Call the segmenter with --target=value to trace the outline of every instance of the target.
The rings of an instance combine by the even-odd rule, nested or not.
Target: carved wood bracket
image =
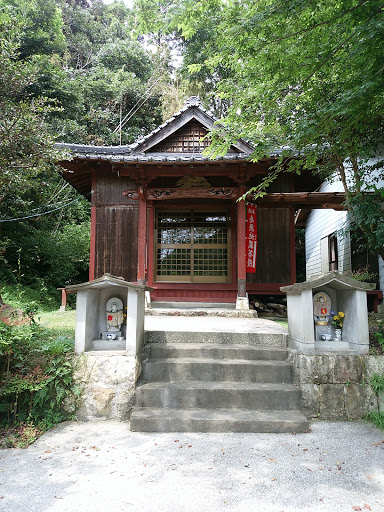
[[[148,188],[141,191],[148,200],[180,199],[189,199],[193,198],[206,199],[210,199],[214,198],[221,199],[237,199],[239,195],[237,187],[185,187],[181,188]],[[132,189],[123,191],[122,195],[131,199],[139,199],[139,191],[136,189]]]

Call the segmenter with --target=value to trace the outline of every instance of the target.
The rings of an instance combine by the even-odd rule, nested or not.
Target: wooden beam
[[[260,207],[270,207],[277,208],[281,207],[294,206],[298,209],[302,208],[305,209],[326,209],[343,210],[345,209],[343,205],[346,199],[345,193],[341,192],[333,192],[329,193],[317,192],[292,192],[290,193],[274,193],[266,194],[261,198],[255,198],[251,193],[246,197],[246,201],[255,204]]]
[[[240,196],[237,187],[171,187],[169,188],[147,188],[144,192],[148,200],[157,200],[155,201],[173,199],[190,199],[194,198],[205,199],[236,199]],[[138,199],[139,197],[137,189],[123,190],[123,195],[131,199]]]
[[[146,284],[146,259],[147,237],[147,203],[143,192],[143,188],[139,187],[138,193],[139,203],[139,214],[138,237],[138,251],[137,274],[137,279],[138,283],[142,284]]]
[[[295,222],[295,210],[292,206],[290,209],[290,264],[291,280],[292,284],[296,282],[296,245]]]

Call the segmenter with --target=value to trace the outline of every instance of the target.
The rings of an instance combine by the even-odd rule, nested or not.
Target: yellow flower
[[[341,318],[344,318],[345,314],[342,312],[338,312],[338,316]]]
[[[343,327],[343,323],[341,320],[339,324],[340,326],[341,329]]]
[[[341,318],[337,315],[335,315],[334,318],[334,320],[338,320]]]

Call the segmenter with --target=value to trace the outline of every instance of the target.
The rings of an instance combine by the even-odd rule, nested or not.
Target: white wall
[[[307,221],[305,238],[306,244],[306,279],[322,274],[320,242],[321,239],[339,231],[347,227],[347,212],[328,209],[317,209],[311,211]],[[338,271],[343,272],[351,269],[351,253],[349,236],[343,237],[338,233]],[[338,182],[330,183],[326,182],[320,187],[320,192],[334,192],[343,191],[342,183]]]
[[[379,271],[380,285],[380,289],[383,290],[384,290],[384,262],[382,258],[380,256],[379,259]]]
[[[346,227],[347,227],[348,217],[347,212],[330,210],[312,210],[307,219],[305,241],[306,239],[306,279],[322,274],[320,240]],[[351,252],[349,236],[343,238],[340,233],[338,236],[338,270],[341,272],[351,270]],[[344,191],[341,181],[335,181],[331,183],[325,181],[319,190],[322,192],[335,192]],[[383,168],[370,173],[374,183],[379,187],[384,187]],[[379,269],[380,289],[384,290],[384,261],[379,257]],[[378,156],[367,162],[367,167],[383,159],[384,151],[384,145],[378,149]]]

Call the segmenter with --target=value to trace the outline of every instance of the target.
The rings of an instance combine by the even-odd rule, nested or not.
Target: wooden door
[[[170,211],[158,210],[156,216],[155,239],[156,243],[155,252],[155,281],[198,283],[226,283],[230,281],[230,215],[228,211],[216,212],[190,209],[182,211]]]

